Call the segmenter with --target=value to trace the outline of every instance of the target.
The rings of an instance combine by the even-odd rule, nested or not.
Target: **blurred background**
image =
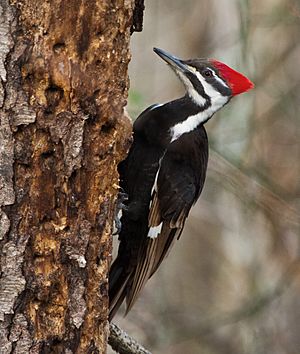
[[[300,348],[300,226],[300,126],[299,122],[300,86],[300,4],[298,0],[184,0],[145,0],[144,32],[132,34],[132,58],[130,69],[130,90],[128,110],[133,120],[145,108],[153,103],[162,103],[183,95],[183,88],[174,74],[152,50],[154,45],[182,58],[213,57],[223,61],[248,76],[256,85],[254,90],[235,98],[206,124],[210,143],[210,159],[207,179],[201,198],[191,212],[183,234],[160,269],[148,283],[136,305],[126,318],[119,314],[114,320],[154,354],[272,354],[300,354]]]

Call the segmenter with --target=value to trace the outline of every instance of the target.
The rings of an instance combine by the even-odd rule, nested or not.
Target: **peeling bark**
[[[129,40],[134,6],[131,0],[100,1],[94,0],[88,2],[51,0],[46,2],[41,0],[0,0],[0,244],[1,266],[0,291],[0,353],[105,353],[108,333],[107,312],[108,299],[107,284],[107,272],[111,254],[111,228],[118,185],[117,164],[124,156],[130,144],[131,125],[124,111],[128,86],[127,70],[129,59]]]

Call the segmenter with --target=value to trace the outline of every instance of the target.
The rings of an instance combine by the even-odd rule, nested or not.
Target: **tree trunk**
[[[111,229],[118,186],[117,165],[129,147],[131,126],[123,110],[126,103],[128,83],[129,42],[133,3],[129,0],[94,0],[88,1],[62,0],[0,0],[0,242],[1,268],[0,291],[0,353],[105,353],[108,333],[107,312],[107,272],[111,254]]]

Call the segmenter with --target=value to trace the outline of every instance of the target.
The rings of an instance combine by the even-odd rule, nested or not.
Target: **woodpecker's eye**
[[[207,70],[204,71],[203,74],[205,77],[212,77],[213,76],[212,71],[207,69]]]

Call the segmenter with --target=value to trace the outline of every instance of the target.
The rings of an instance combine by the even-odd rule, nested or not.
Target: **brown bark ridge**
[[[130,28],[132,24],[133,0],[93,0],[89,1],[69,0],[0,0],[0,228],[1,277],[0,282],[0,353],[105,353],[108,332],[107,311],[108,300],[107,287],[107,272],[111,254],[111,228],[118,185],[117,164],[123,158],[130,143],[131,125],[124,111],[127,96]]]

